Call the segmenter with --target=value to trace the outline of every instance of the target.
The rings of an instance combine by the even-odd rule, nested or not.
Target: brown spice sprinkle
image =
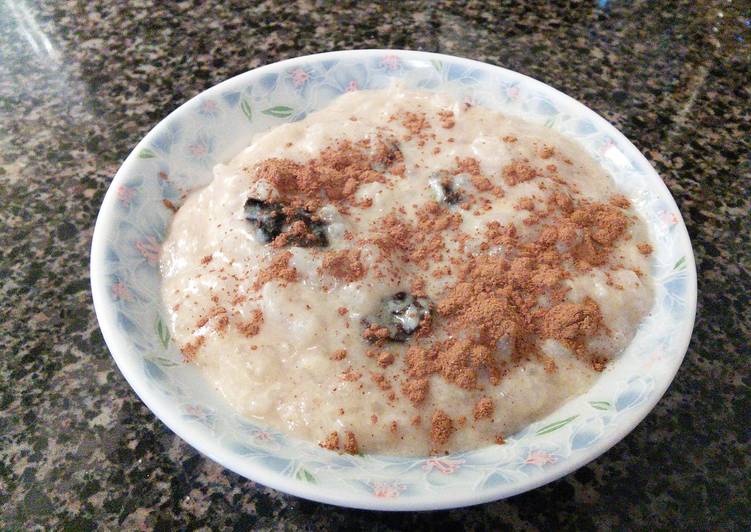
[[[318,444],[321,447],[330,450],[338,450],[340,447],[340,443],[339,436],[338,432],[331,432],[327,438]]]
[[[289,261],[292,257],[292,252],[286,251],[273,257],[270,265],[259,272],[257,279],[253,286],[254,290],[258,290],[266,283],[272,281],[277,281],[284,286],[288,283],[295,283],[298,279],[298,274],[296,269],[288,264]]]
[[[493,403],[491,399],[487,397],[482,397],[476,404],[474,408],[473,416],[475,420],[486,419],[491,418],[494,412],[494,407]]]
[[[552,374],[558,371],[558,367],[553,358],[548,356],[543,356],[543,366],[546,373]]]
[[[610,198],[610,203],[617,207],[619,207],[623,209],[627,209],[631,207],[631,202],[624,196],[620,194],[616,194]]]
[[[357,249],[346,249],[327,253],[324,258],[319,272],[326,273],[339,280],[349,283],[357,281],[363,278],[367,274],[367,269],[360,260],[360,251]]]
[[[206,255],[200,261],[202,265],[206,265],[210,263],[211,262],[213,258],[212,255]]]
[[[340,349],[333,352],[330,357],[333,360],[343,360],[347,355],[347,350],[343,349]]]
[[[447,110],[439,111],[438,114],[440,121],[442,127],[446,129],[452,129],[455,125],[454,115],[453,111]]]
[[[202,335],[197,337],[194,341],[188,343],[181,348],[181,351],[186,362],[192,362],[195,358],[196,355],[199,350],[204,344],[206,340],[205,336]]]
[[[237,325],[238,330],[246,337],[251,337],[258,334],[264,321],[262,310],[257,309],[252,311],[250,319],[246,322],[242,322]]]
[[[163,199],[162,202],[164,206],[168,209],[173,212],[177,212],[178,208],[175,206],[173,202],[168,199]]]
[[[218,332],[223,332],[227,327],[229,323],[229,318],[226,316],[227,310],[221,307],[216,307],[209,310],[207,314],[201,317],[195,324],[195,328],[199,329],[203,327],[213,320],[213,329]],[[218,302],[218,298],[214,303]]]
[[[436,445],[445,445],[455,431],[452,419],[442,410],[437,410],[432,414],[431,425],[431,441]]]
[[[370,374],[372,379],[380,389],[386,391],[391,389],[391,385],[385,375],[381,373],[374,372]]]
[[[339,375],[339,379],[344,381],[353,382],[359,380],[361,377],[361,373],[357,372],[353,368],[349,367],[347,370]]]
[[[425,113],[420,112],[416,113],[407,111],[403,113],[401,123],[410,133],[417,135],[423,132],[423,130],[430,128],[430,124],[426,117]]]
[[[320,206],[319,200],[311,200],[323,196],[332,202],[342,201],[352,197],[361,185],[373,182],[386,182],[383,172],[374,169],[393,170],[396,175],[404,174],[403,157],[397,145],[379,137],[375,142],[375,148],[369,140],[356,143],[346,140],[341,140],[322,150],[319,156],[303,164],[286,159],[271,158],[263,161],[257,165],[254,171],[257,179],[264,179],[271,183],[279,193],[282,200],[294,206],[305,205],[314,210]]]
[[[535,209],[535,204],[533,199],[529,197],[522,197],[518,202],[516,206],[519,210],[534,211]]]
[[[402,393],[416,406],[423,402],[429,390],[429,382],[427,378],[418,378],[404,381],[402,384]]]
[[[358,454],[359,450],[357,440],[353,432],[349,431],[345,431],[344,444],[343,449],[345,453],[352,454]]]
[[[291,242],[301,242],[314,243],[318,240],[317,236],[305,222],[299,220],[292,223],[286,231],[275,238],[272,243],[272,247],[279,249],[285,247]],[[318,221],[317,216],[310,217],[315,221]]]
[[[551,146],[547,145],[545,145],[540,148],[538,153],[541,159],[548,159],[552,157],[555,153],[555,149]]]
[[[653,248],[650,244],[646,243],[639,243],[638,245],[637,243],[637,248],[640,253],[644,255],[649,255],[653,252]]]
[[[586,349],[586,339],[605,330],[597,303],[588,298],[579,304],[564,302],[567,289],[562,283],[570,274],[560,265],[567,259],[586,269],[592,265],[606,262],[616,241],[624,236],[629,220],[616,205],[580,201],[577,205],[567,194],[555,193],[544,212],[553,222],[541,230],[536,240],[521,243],[513,225],[503,226],[497,222],[488,223],[486,252],[492,244],[507,247],[506,257],[518,256],[512,259],[483,255],[468,258],[458,269],[457,282],[448,288],[443,298],[437,302],[436,309],[445,330],[462,330],[467,337],[410,346],[404,358],[406,379],[402,386],[402,393],[415,404],[424,399],[428,376],[436,374],[464,389],[478,389],[486,379],[491,384],[497,384],[508,369],[505,361],[496,360],[497,344],[507,345],[511,356],[508,362],[517,363],[534,359],[541,361],[547,372],[557,371],[554,360],[541,356],[538,345],[531,338],[555,338],[599,371],[605,362]],[[572,251],[562,253],[555,247],[560,243],[566,244]],[[538,306],[541,295],[549,299],[549,306]]]
[[[362,335],[364,339],[372,343],[378,344],[384,342],[389,335],[389,330],[385,327],[379,327],[373,324],[364,330]]]
[[[468,157],[464,158],[456,157],[455,160],[455,168],[452,173],[455,175],[459,174],[464,173],[471,175],[481,175],[481,170],[479,161],[473,157]]]
[[[540,175],[539,171],[532,167],[527,160],[517,160],[503,167],[502,172],[502,176],[507,185],[514,186],[520,183],[528,181]]]
[[[389,366],[394,362],[395,358],[393,353],[387,352],[382,352],[378,357],[377,362],[380,367],[385,368]]]
[[[545,315],[543,319],[542,333],[543,337],[556,339],[577,353],[581,352],[585,339],[595,334],[600,328],[602,324],[602,318],[599,307],[595,301],[590,298],[586,298],[582,303],[563,302],[550,309]]]

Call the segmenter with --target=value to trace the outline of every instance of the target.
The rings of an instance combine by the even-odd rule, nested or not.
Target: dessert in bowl
[[[268,485],[316,500],[366,508],[423,509],[465,505],[510,495],[556,478],[598,455],[633,428],[659,398],[680,364],[694,320],[695,275],[690,245],[675,205],[658,176],[630,143],[593,112],[547,86],[506,70],[465,60],[417,52],[365,51],[314,55],[264,67],[218,85],[178,109],[144,139],[117,175],[98,220],[92,257],[92,285],[104,336],[125,376],[153,411],[188,442],[229,468]]]

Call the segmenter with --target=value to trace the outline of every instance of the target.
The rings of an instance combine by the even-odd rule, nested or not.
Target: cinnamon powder
[[[359,450],[357,440],[354,433],[350,431],[345,431],[344,445],[343,448],[344,452],[350,454],[358,454]]]
[[[328,274],[342,281],[349,283],[357,281],[363,278],[367,272],[367,270],[360,260],[360,251],[357,249],[345,249],[343,250],[330,252],[325,255],[319,272]]]
[[[272,281],[276,281],[285,286],[289,283],[295,283],[298,279],[298,273],[296,269],[288,264],[289,261],[292,257],[292,252],[286,251],[273,257],[269,266],[259,272],[256,281],[253,286],[254,290],[259,290],[265,283]]]
[[[431,425],[431,430],[430,437],[434,445],[445,445],[451,436],[456,431],[452,420],[443,410],[437,410],[432,414]]]
[[[320,447],[330,450],[338,450],[340,447],[339,435],[338,432],[331,432],[327,438],[323,441],[319,443]]]
[[[261,310],[255,309],[257,310],[252,311],[250,319],[248,321],[240,323],[237,326],[238,330],[246,337],[251,337],[257,335],[259,332],[264,320],[263,318],[263,314]]]
[[[487,397],[483,397],[475,404],[473,415],[475,420],[491,418],[494,412],[494,407],[493,403],[491,399]]]

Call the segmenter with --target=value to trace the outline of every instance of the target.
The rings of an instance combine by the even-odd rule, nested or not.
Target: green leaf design
[[[165,325],[160,317],[158,317],[156,325],[156,331],[159,337],[160,341],[165,349],[167,348],[170,340],[170,334],[168,329]]]
[[[443,64],[439,61],[434,59],[430,61],[433,66],[438,72],[442,72],[443,68]]]
[[[278,118],[285,118],[291,116],[294,110],[290,107],[286,106],[276,106],[261,111],[265,114]]]
[[[300,468],[296,474],[296,478],[314,484],[318,482],[315,476],[305,468]]]
[[[554,125],[556,121],[556,118],[554,117],[549,119],[548,119],[545,124],[545,127],[548,128],[552,128]]]
[[[589,404],[594,408],[600,410],[607,410],[611,408],[611,403],[607,401],[590,401]]]
[[[240,107],[243,113],[247,118],[250,121],[252,121],[252,109],[250,103],[245,99],[243,99],[240,105]]]
[[[160,366],[147,358],[144,361],[144,368],[147,375],[153,380],[157,382],[161,382],[166,381],[167,377],[165,373]]]
[[[536,433],[537,436],[542,435],[550,433],[555,431],[563,427],[578,417],[578,414],[565,419],[554,422],[543,427],[539,429]]]
[[[687,257],[683,256],[676,262],[673,268],[673,270],[681,270],[685,269],[686,265],[686,258]]]
[[[153,360],[163,367],[173,367],[181,365],[179,363],[164,357],[159,356],[155,356],[154,355]]]
[[[143,149],[138,153],[138,158],[145,159],[153,158],[157,156],[156,155],[152,150],[148,149]]]

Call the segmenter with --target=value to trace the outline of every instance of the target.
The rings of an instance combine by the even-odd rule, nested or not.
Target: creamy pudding
[[[495,444],[587,389],[612,359],[628,345],[653,302],[648,229],[606,173],[580,146],[546,128],[433,93],[394,88],[348,93],[299,122],[281,125],[260,136],[228,163],[216,166],[211,184],[191,194],[176,213],[161,253],[162,295],[169,312],[171,331],[187,362],[196,364],[238,413],[335,451],[405,455],[437,454]]]

